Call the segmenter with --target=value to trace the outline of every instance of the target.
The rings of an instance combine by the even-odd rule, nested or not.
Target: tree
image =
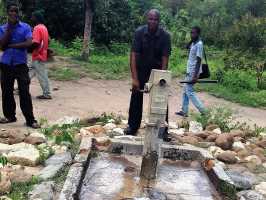
[[[81,55],[84,60],[88,60],[89,56],[89,46],[91,35],[91,30],[93,18],[93,4],[92,0],[84,0],[85,2],[85,20],[84,33],[83,46],[82,55]]]

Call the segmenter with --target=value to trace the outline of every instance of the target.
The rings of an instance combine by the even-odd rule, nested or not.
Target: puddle
[[[174,162],[165,160],[160,162],[158,172],[157,179],[154,181],[141,180],[139,177],[141,162],[141,157],[125,156],[116,156],[103,153],[96,158],[92,159],[86,175],[81,189],[80,198],[82,200],[90,199],[91,200],[219,200],[220,198],[211,184],[208,178],[197,162],[190,162],[176,161]]]

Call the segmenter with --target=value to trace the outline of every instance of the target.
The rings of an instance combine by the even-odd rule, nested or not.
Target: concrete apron
[[[213,159],[211,155],[203,149],[191,146],[178,146],[162,144],[160,152],[161,156],[158,167],[156,180],[143,180],[139,178],[140,169],[143,149],[143,145],[141,141],[135,142],[113,139],[111,144],[107,152],[101,153],[94,150],[93,142],[87,142],[87,150],[84,151],[84,146],[80,153],[75,157],[75,163],[71,168],[59,199],[64,200],[78,199],[85,200],[135,200],[174,200],[178,199],[187,200],[215,200],[222,199],[220,193],[225,189],[235,190],[232,182],[221,166],[214,166],[207,169],[205,166],[206,162]],[[86,138],[93,141],[93,138]]]

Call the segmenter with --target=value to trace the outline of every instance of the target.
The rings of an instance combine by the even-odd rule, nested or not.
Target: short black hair
[[[19,5],[15,2],[9,2],[8,4],[7,2],[6,10],[9,11],[12,6],[18,7],[19,9]]]
[[[37,20],[38,23],[44,23],[44,21],[43,10],[36,10],[38,11],[34,11],[32,14]]]
[[[147,13],[144,15],[148,16],[149,13],[154,12],[159,18],[160,20],[161,15],[159,10],[157,9],[151,9],[145,12]]]
[[[191,28],[195,30],[196,30],[199,35],[201,34],[201,28],[199,26],[195,26]]]

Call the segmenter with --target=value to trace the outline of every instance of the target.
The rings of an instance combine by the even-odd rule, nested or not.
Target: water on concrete
[[[103,153],[97,157],[92,159],[86,175],[81,189],[80,198],[82,200],[164,200],[218,200],[220,199],[205,173],[201,168],[200,164],[196,162],[186,162],[176,161],[174,162],[165,160],[161,161],[159,165],[157,178],[155,181],[141,180],[139,177],[141,162],[141,157],[125,156],[116,156]]]

